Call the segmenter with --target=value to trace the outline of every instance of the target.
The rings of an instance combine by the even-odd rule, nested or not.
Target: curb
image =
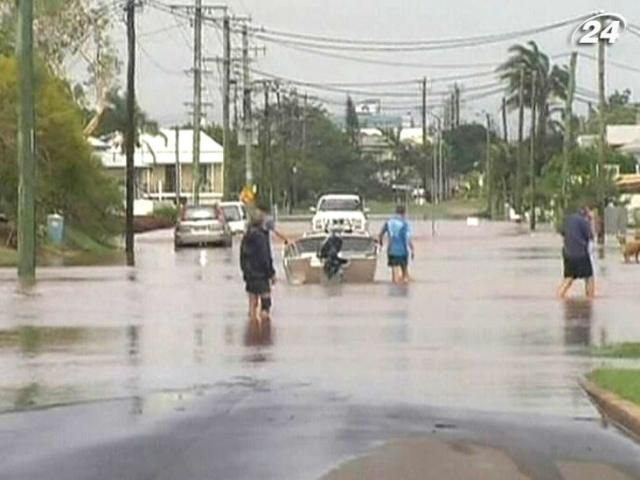
[[[599,387],[585,378],[581,378],[579,381],[580,386],[582,387],[603,416],[607,417],[613,423],[632,435],[636,440],[640,440],[640,406],[623,399],[617,395]]]

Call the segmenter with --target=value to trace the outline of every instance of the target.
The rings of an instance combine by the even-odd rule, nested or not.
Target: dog
[[[631,257],[635,256],[636,263],[640,263],[640,240],[635,240],[627,242],[626,237],[620,235],[619,241],[624,259],[625,263],[627,263],[630,261]]]

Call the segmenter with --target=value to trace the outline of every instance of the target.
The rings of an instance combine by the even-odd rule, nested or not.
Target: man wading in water
[[[252,321],[268,320],[271,307],[271,288],[275,281],[275,276],[269,238],[269,232],[266,228],[266,208],[256,207],[255,211],[251,217],[250,225],[242,240],[240,251],[240,264],[249,298],[249,316]]]
[[[595,297],[595,283],[592,263],[590,253],[590,243],[594,238],[592,225],[590,221],[590,216],[588,208],[584,207],[572,214],[566,219],[562,233],[564,238],[563,253],[564,279],[558,291],[559,298],[566,298],[568,292],[573,283],[577,279],[584,279],[586,296],[591,299]]]
[[[398,206],[396,209],[396,215],[387,221],[380,232],[379,243],[382,247],[385,235],[389,236],[388,253],[388,265],[391,269],[393,283],[408,283],[410,279],[408,271],[409,254],[414,260],[415,251],[411,236],[411,230],[409,224],[406,219],[406,211],[404,206]]]

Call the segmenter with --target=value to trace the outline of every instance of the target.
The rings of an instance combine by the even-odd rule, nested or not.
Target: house
[[[135,177],[135,198],[156,201],[175,201],[178,194],[189,201],[193,195],[193,129],[172,129],[162,128],[156,135],[141,134],[134,155]],[[223,194],[223,147],[202,131],[200,137],[200,175],[201,179],[200,198],[202,203],[212,203],[221,199]],[[123,145],[123,138],[121,134],[115,134],[103,139],[90,138],[89,143],[105,168],[124,183],[126,162]]]
[[[637,165],[636,168],[636,173],[640,174],[640,125],[608,125],[606,131],[607,144],[613,148],[620,152],[629,154],[635,157]],[[595,147],[598,142],[598,136],[590,134],[588,135],[581,135],[577,137],[577,142],[578,146],[585,148]]]

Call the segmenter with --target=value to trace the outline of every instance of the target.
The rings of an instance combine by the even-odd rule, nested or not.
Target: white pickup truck
[[[318,202],[316,208],[312,207],[311,210],[314,214],[311,227],[313,232],[318,232],[337,229],[346,231],[361,232],[368,230],[368,224],[366,216],[367,209],[363,208],[363,203],[358,195],[350,194],[329,194],[321,197]]]

